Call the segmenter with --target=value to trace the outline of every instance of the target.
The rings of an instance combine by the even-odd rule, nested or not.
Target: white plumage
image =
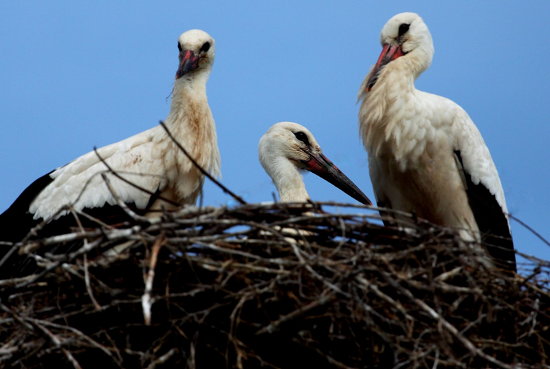
[[[191,30],[182,34],[178,41],[180,62],[174,86],[170,113],[164,122],[176,139],[184,146],[203,168],[215,175],[219,174],[220,162],[214,121],[207,101],[206,90],[206,83],[214,58],[214,40],[206,33],[200,30]],[[116,143],[98,149],[99,154],[113,170],[131,182],[152,192],[159,191],[160,196],[179,204],[193,204],[202,188],[203,177],[166,134],[162,127],[156,126],[148,130]],[[95,152],[90,152],[51,173],[53,181],[38,194],[29,209],[35,219],[48,219],[55,215],[61,207],[70,204],[77,210],[100,207],[106,204],[115,205],[117,197],[124,202],[133,204],[141,210],[148,205],[151,195],[115,177],[107,168]],[[171,208],[171,204],[165,201],[157,200],[156,207]],[[106,175],[116,193],[112,193],[102,177],[102,172]]]
[[[261,138],[259,144],[259,159],[262,165],[275,184],[282,202],[304,202],[310,200],[300,171],[305,170],[311,171],[339,188],[360,202],[370,205],[370,201],[349,178],[344,175],[332,162],[323,155],[320,147],[315,138],[309,130],[303,126],[292,122],[280,122],[273,125]]]
[[[358,97],[362,102],[359,115],[361,137],[369,155],[369,166],[371,179],[379,206],[414,213],[437,224],[462,229],[462,236],[468,240],[483,238],[489,234],[497,235],[490,241],[498,246],[488,250],[495,259],[506,262],[508,267],[515,266],[515,262],[509,228],[505,215],[507,211],[504,194],[498,174],[488,149],[480,133],[466,112],[457,104],[446,98],[417,90],[413,82],[431,63],[434,50],[430,32],[419,15],[412,13],[401,13],[391,18],[382,29],[381,38],[383,50],[377,62],[364,81]]]

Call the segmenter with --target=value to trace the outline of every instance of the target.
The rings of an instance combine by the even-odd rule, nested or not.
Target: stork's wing
[[[85,227],[97,226],[97,219],[106,224],[119,224],[131,219],[125,210],[118,205],[119,201],[125,203],[133,210],[145,212],[159,197],[160,191],[167,181],[162,175],[164,169],[153,141],[155,131],[149,130],[117,143],[99,149],[98,154],[91,152],[80,157],[65,166],[43,176],[32,183],[0,217],[0,241],[17,242],[23,239],[36,226],[44,220],[56,220],[41,226],[37,236],[42,237],[70,232],[72,227],[81,226]],[[28,258],[18,256],[15,248],[0,246],[0,279],[9,276],[22,275],[27,271],[33,270],[34,262]],[[78,224],[73,215],[62,209],[68,205],[77,211],[84,211],[86,216],[79,217]],[[129,183],[117,177],[125,178]],[[67,245],[67,252],[72,245]]]
[[[513,242],[506,214],[507,210],[502,187],[497,171],[488,149],[480,133],[465,112],[457,131],[454,154],[456,158],[457,166],[464,181],[468,200],[480,232],[482,240],[487,246],[488,252],[494,259],[499,267],[510,270],[516,271],[516,263]]]
[[[80,157],[60,168],[39,178],[28,187],[5,212],[0,215],[0,241],[17,241],[23,238],[39,221],[56,219],[68,213],[59,210],[70,204],[74,210],[93,209],[92,213],[98,216],[101,208],[111,216],[121,213],[121,209],[116,209],[119,200],[138,210],[145,209],[157,199],[166,182],[166,178],[161,175],[165,172],[158,151],[154,147],[153,141],[157,127],[98,150],[99,156],[93,151]],[[102,160],[104,160],[116,174],[111,171]],[[128,183],[118,177],[123,177]]]
[[[158,152],[155,153],[151,129],[124,140],[88,153],[49,174],[54,180],[41,191],[31,204],[29,210],[33,214],[35,219],[47,219],[56,218],[66,213],[58,211],[66,205],[70,205],[76,210],[102,207],[108,205],[116,205],[119,200],[126,203],[134,205],[139,209],[145,208],[150,201],[151,195],[164,187],[166,180],[163,176],[162,162],[158,158]]]

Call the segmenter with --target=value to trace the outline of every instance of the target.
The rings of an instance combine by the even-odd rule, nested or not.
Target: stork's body
[[[292,122],[280,122],[273,125],[261,138],[259,144],[259,158],[262,165],[275,184],[282,202],[305,202],[309,200],[309,195],[306,189],[300,171],[305,170],[311,171],[334,185],[363,204],[371,205],[370,201],[348,177],[343,173],[327,158],[323,155],[320,147],[315,138],[309,130],[303,126]]]
[[[359,116],[361,137],[369,154],[369,166],[371,178],[379,206],[412,213],[438,224],[459,229],[465,240],[481,239],[494,246],[487,249],[499,266],[515,271],[515,257],[508,223],[506,217],[507,209],[499,176],[488,149],[480,133],[466,112],[449,99],[417,90],[414,85],[415,78],[430,65],[433,54],[432,39],[427,27],[419,16],[413,13],[403,13],[395,16],[387,22],[382,31],[381,38],[383,50],[378,61],[365,80],[360,92],[362,103]]]
[[[202,188],[203,176],[177,147],[160,125],[121,141],[88,153],[42,177],[26,189],[13,205],[0,216],[0,240],[17,241],[26,235],[33,225],[44,220],[53,222],[67,216],[68,210],[61,210],[69,207],[76,212],[85,211],[101,217],[102,208],[109,217],[115,212],[118,204],[122,202],[139,212],[151,214],[152,211],[172,208],[179,205],[193,204]],[[207,101],[206,84],[214,57],[214,40],[204,31],[192,30],[182,34],[177,42],[180,53],[170,112],[164,123],[178,142],[183,145],[202,167],[214,174],[218,174],[220,162],[214,121]],[[132,184],[119,179],[118,174]]]

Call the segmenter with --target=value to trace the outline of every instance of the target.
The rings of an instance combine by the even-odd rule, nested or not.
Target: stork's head
[[[179,58],[179,65],[176,74],[176,80],[186,75],[189,75],[195,72],[205,70],[209,70],[214,60],[215,53],[214,40],[209,34],[201,30],[196,29],[187,31],[180,35],[178,40]]]
[[[259,143],[259,158],[262,165],[279,189],[279,184],[298,170],[307,170],[321,177],[360,202],[371,206],[370,201],[353,182],[332,163],[328,158],[323,155],[320,147],[312,133],[302,125],[291,122],[279,122],[272,126],[262,137]]]
[[[390,64],[399,60],[399,63],[407,61],[408,68],[415,78],[430,65],[434,51],[431,35],[427,27],[420,16],[415,13],[408,12],[395,15],[383,26],[381,33],[381,42],[383,49],[376,64],[372,69],[367,79],[366,90],[369,91],[374,87],[383,69]]]

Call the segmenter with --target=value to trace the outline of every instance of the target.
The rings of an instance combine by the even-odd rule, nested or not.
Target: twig
[[[548,240],[533,228],[515,216],[509,213],[507,213],[508,217],[509,217],[517,222],[521,225],[528,230],[542,241],[548,246],[550,246],[550,241]]]
[[[87,291],[94,306],[97,311],[101,310],[101,307],[95,298],[94,295],[90,282],[90,277],[88,269],[88,265],[87,256],[85,253],[83,257],[84,265],[84,278]]]
[[[102,173],[101,176],[105,183],[109,191],[113,197],[116,201],[118,206],[120,206],[127,215],[133,219],[137,221],[146,222],[149,220],[147,217],[141,216],[136,213],[131,209],[129,208],[127,204],[122,201],[118,193],[112,185],[109,179],[105,173]]]
[[[76,369],[82,369],[82,367],[78,361],[74,357],[70,351],[63,347],[62,343],[57,336],[56,336],[49,330],[45,327],[38,320],[32,319],[32,323],[48,337],[49,337],[53,344],[63,352],[67,359],[73,366]]]
[[[178,352],[177,348],[172,348],[166,353],[158,358],[149,365],[148,365],[146,369],[153,369],[157,367],[157,365],[163,364],[167,362],[170,358]]]
[[[328,295],[323,295],[318,298],[310,303],[295,310],[288,314],[282,316],[282,317],[257,331],[256,334],[259,335],[267,333],[273,333],[280,325],[293,319],[313,309],[323,305],[329,302],[335,297],[333,292],[329,292]]]
[[[165,242],[165,238],[160,236],[155,242],[153,246],[151,251],[151,255],[149,261],[148,270],[145,277],[145,290],[142,296],[142,305],[144,317],[145,325],[151,325],[151,309],[153,301],[151,295],[153,286],[153,282],[155,274],[155,268],[157,263],[158,253],[161,247]]]

